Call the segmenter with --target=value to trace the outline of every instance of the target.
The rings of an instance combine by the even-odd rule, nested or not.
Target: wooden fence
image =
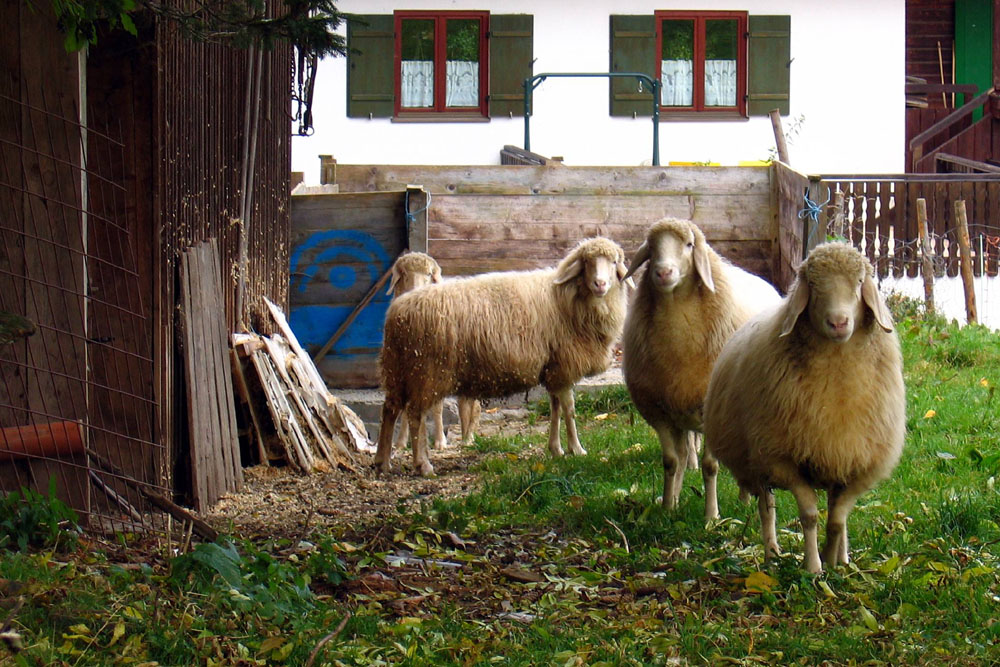
[[[828,234],[845,237],[861,249],[876,267],[879,276],[917,276],[920,272],[916,210],[916,199],[924,198],[928,211],[928,227],[935,259],[936,274],[954,276],[959,274],[957,230],[954,218],[954,201],[965,199],[973,254],[973,268],[975,275],[997,276],[1000,257],[1000,179],[997,175],[979,174],[902,174],[898,175],[847,176],[830,175],[821,177],[817,193],[820,203],[829,198],[819,222]]]

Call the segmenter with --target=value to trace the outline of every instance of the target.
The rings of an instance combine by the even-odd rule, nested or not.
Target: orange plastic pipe
[[[74,421],[65,421],[43,424],[4,428],[0,430],[0,463],[31,457],[66,458],[83,455],[84,451],[82,425]]]

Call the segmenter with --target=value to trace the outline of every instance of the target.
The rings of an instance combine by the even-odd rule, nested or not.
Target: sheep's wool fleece
[[[711,380],[705,408],[705,444],[733,473],[742,487],[756,493],[771,487],[787,488],[790,477],[801,476],[815,488],[849,484],[869,488],[892,471],[901,455],[905,433],[905,397],[899,340],[895,332],[884,332],[868,311],[848,341],[838,344],[814,332],[807,316],[801,316],[789,336],[779,336],[788,298],[779,308],[758,315],[732,337],[718,358]],[[819,287],[831,276],[861,277],[874,275],[870,264],[856,250],[844,244],[829,244],[816,248],[799,270],[798,279]]]
[[[585,263],[601,256],[624,267],[624,254],[618,245],[606,238],[584,240],[561,261],[559,268],[485,274],[428,286],[397,298],[387,312],[383,350],[379,361],[386,402],[422,411],[447,395],[481,398],[506,396],[541,384],[551,391],[570,387],[583,376],[602,372],[610,364],[610,348],[620,333],[625,314],[625,293],[620,280],[616,279],[603,299],[592,294],[580,275],[559,286],[552,281],[576,260]]]
[[[668,295],[661,294],[653,285],[649,270],[643,275],[626,318],[623,338],[624,358],[623,369],[628,389],[641,415],[652,424],[669,423],[681,428],[697,429],[701,427],[701,410],[714,362],[728,338],[755,313],[747,303],[737,302],[733,297],[732,273],[743,273],[717,254],[707,243],[701,230],[689,220],[667,218],[654,224],[647,233],[647,242],[652,246],[656,237],[672,234],[683,240],[691,240],[706,251],[716,291],[709,291],[697,276],[693,267],[681,286]],[[774,302],[780,298],[772,289]]]

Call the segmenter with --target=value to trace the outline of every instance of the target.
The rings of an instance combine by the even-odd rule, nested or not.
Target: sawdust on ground
[[[425,479],[412,474],[410,464],[411,450],[393,452],[393,470],[389,475],[378,474],[372,464],[372,454],[356,453],[357,471],[338,470],[302,475],[287,467],[255,466],[244,471],[244,487],[239,493],[227,495],[203,518],[221,532],[240,535],[247,538],[304,539],[311,533],[325,526],[353,529],[390,522],[401,513],[435,498],[449,498],[465,495],[474,490],[478,478],[477,463],[488,455],[472,447],[461,447],[457,424],[448,430],[449,446],[444,449],[430,449],[430,455],[437,477]],[[549,424],[543,418],[529,424],[527,409],[521,408],[487,409],[483,413],[478,436],[526,436],[545,432]]]

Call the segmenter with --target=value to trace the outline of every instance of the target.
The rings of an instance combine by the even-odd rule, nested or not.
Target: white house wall
[[[414,0],[405,5],[343,0],[336,5],[344,13],[391,14],[394,9],[483,10],[506,14],[533,14],[535,72],[607,72],[609,64],[609,14],[647,14],[667,9],[745,10],[752,14],[788,14],[791,18],[790,116],[782,118],[786,131],[802,118],[789,144],[790,161],[798,170],[809,173],[896,173],[904,170],[904,48],[905,8],[903,0],[745,1],[740,3],[712,0],[676,3],[621,0],[615,3],[511,0],[496,2]],[[346,113],[346,58],[324,59],[319,65],[313,110],[315,135],[293,138],[292,169],[306,174],[306,183],[319,183],[319,154],[330,154],[343,164],[497,164],[503,144],[523,145],[524,118],[493,118],[487,123],[394,123],[389,119],[348,119]],[[563,156],[568,165],[648,165],[652,155],[652,124],[650,118],[610,118],[607,79],[547,79],[534,91],[531,124],[531,149],[547,156]],[[775,142],[768,117],[754,117],[747,121],[665,121],[660,124],[660,161],[709,161],[732,165],[744,160],[766,159]]]

